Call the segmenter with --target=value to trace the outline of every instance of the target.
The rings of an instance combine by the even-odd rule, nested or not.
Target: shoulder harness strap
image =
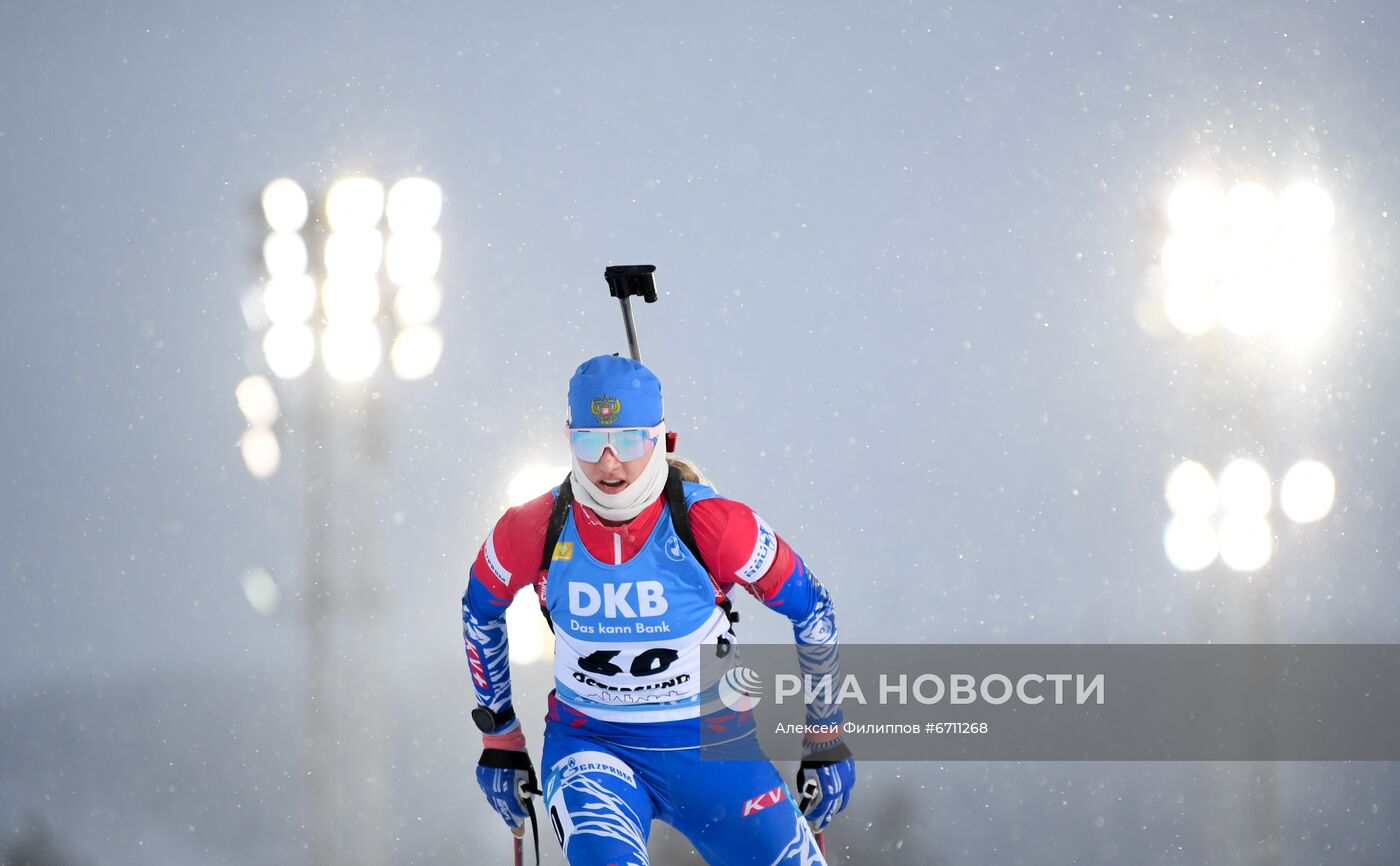
[[[689,523],[683,483],[679,469],[671,465],[664,490],[676,534],[685,545],[709,577],[714,590],[715,602],[723,611],[731,624],[730,634],[733,633],[732,624],[738,621],[738,612],[733,610],[732,603],[723,591],[719,583],[709,569],[701,555]],[[719,646],[719,655],[727,655],[729,642],[721,636]]]
[[[554,501],[543,546],[539,573],[542,579],[547,574],[559,539],[574,499],[569,476],[566,476],[559,486]],[[540,609],[552,632],[553,624],[542,594],[539,599]]]
[[[709,577],[714,588],[716,604],[723,609],[731,623],[737,621],[738,613],[732,610],[732,605],[709,570],[700,552],[689,523],[683,483],[679,470],[673,466],[669,468],[664,491],[673,526],[679,538]],[[540,572],[542,577],[547,574],[559,539],[574,499],[570,479],[567,475],[561,484],[555,497],[542,549]],[[540,609],[552,631],[552,620],[541,596]]]
[[[688,520],[688,512],[682,478],[678,469],[672,465],[669,469],[664,491],[674,530],[696,560],[708,574],[709,570],[699,550]]]

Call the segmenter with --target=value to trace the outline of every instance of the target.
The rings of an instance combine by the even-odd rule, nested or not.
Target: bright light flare
[[[309,204],[306,194],[299,184],[289,178],[279,178],[269,183],[264,189],[261,196],[261,205],[267,222],[274,232],[297,232],[303,227],[309,214]]]
[[[1176,570],[1189,573],[1202,570],[1214,562],[1218,554],[1216,530],[1208,518],[1190,514],[1182,514],[1173,518],[1166,527],[1163,538],[1165,552],[1169,562]]]
[[[266,427],[253,427],[246,430],[240,439],[240,451],[248,472],[256,479],[263,480],[271,477],[279,468],[281,456],[280,447],[274,433]]]
[[[377,316],[380,306],[380,291],[378,282],[373,277],[357,276],[332,276],[327,279],[322,288],[322,305],[329,323],[369,322]]]
[[[304,374],[309,368],[313,360],[315,351],[315,338],[310,328],[304,324],[274,324],[265,334],[262,344],[263,352],[269,368],[275,375],[284,380],[294,379]]]
[[[264,286],[262,298],[267,319],[274,325],[292,325],[306,322],[314,312],[316,303],[316,290],[314,281],[309,275],[301,274],[296,276],[273,278]]]
[[[1261,515],[1234,513],[1225,515],[1221,522],[1218,531],[1219,553],[1222,562],[1229,568],[1237,572],[1254,572],[1264,567],[1271,558],[1273,551],[1273,534],[1267,519]]]
[[[396,285],[402,285],[429,280],[436,275],[440,267],[442,255],[442,241],[438,232],[427,230],[404,233],[395,233],[390,236],[385,253],[385,265],[390,281]]]
[[[333,231],[343,231],[374,228],[383,216],[384,203],[384,191],[382,183],[375,179],[367,177],[351,177],[338,180],[329,188],[325,206],[327,219]]]
[[[1186,336],[1198,336],[1207,332],[1216,324],[1217,318],[1216,299],[1215,294],[1208,285],[1196,284],[1171,284],[1166,288],[1163,300],[1165,314],[1171,325]]]
[[[386,211],[387,220],[391,231],[398,232],[428,230],[435,227],[440,218],[442,209],[442,190],[438,184],[426,178],[410,177],[398,181],[389,189]]]
[[[1335,478],[1331,470],[1324,464],[1317,461],[1307,460],[1298,462],[1287,471],[1282,482],[1280,494],[1281,507],[1286,516],[1297,523],[1303,524],[1319,521],[1329,514],[1335,502]]]
[[[1260,517],[1267,515],[1272,501],[1271,482],[1266,470],[1258,463],[1250,459],[1240,458],[1229,463],[1221,472],[1218,484],[1220,503],[1228,515],[1238,515]],[[1225,547],[1222,540],[1222,552]]]
[[[304,240],[299,234],[289,233],[272,233],[265,239],[263,247],[264,262],[268,273],[272,278],[294,277],[305,273],[308,265],[308,251]]]
[[[377,370],[381,360],[381,341],[378,329],[372,322],[332,322],[326,326],[321,339],[322,359],[327,371],[334,379],[344,382],[360,381],[369,377]]]
[[[1316,184],[1304,181],[1292,184],[1283,190],[1279,200],[1282,223],[1286,232],[1295,238],[1310,239],[1320,239],[1329,233],[1335,221],[1335,207],[1329,194]]]
[[[271,383],[263,375],[251,375],[242,380],[235,388],[235,397],[240,410],[249,424],[254,427],[270,427],[278,419],[280,412],[279,402]]]
[[[1191,235],[1173,235],[1164,243],[1161,255],[1163,271],[1169,282],[1174,285],[1181,285],[1207,287],[1215,280],[1219,267],[1220,250],[1218,240],[1211,236]]]
[[[507,487],[507,503],[511,507],[523,504],[547,491],[561,482],[570,473],[570,467],[562,464],[552,465],[531,464],[524,467],[513,476]]]
[[[1316,343],[1327,330],[1333,316],[1335,300],[1328,290],[1315,288],[1300,288],[1284,293],[1280,298],[1277,306],[1275,327],[1282,342],[1295,349],[1304,349]]]
[[[260,331],[269,324],[264,301],[264,289],[260,287],[251,287],[240,293],[239,300],[239,306],[245,323],[251,331]]]
[[[509,661],[514,665],[529,665],[552,658],[552,636],[540,611],[538,596],[532,592],[523,592],[518,594],[506,612],[506,625],[509,635]]]
[[[1216,483],[1211,474],[1203,465],[1195,461],[1186,460],[1173,469],[1166,481],[1165,498],[1174,515],[1208,518],[1216,512],[1219,502],[1219,497]]]
[[[1270,236],[1277,228],[1280,215],[1278,199],[1273,192],[1261,184],[1253,182],[1246,182],[1235,185],[1226,196],[1225,207],[1226,221],[1232,233],[1244,237],[1261,238]]]
[[[253,609],[258,613],[265,616],[273,616],[280,607],[281,595],[279,586],[267,571],[259,567],[253,567],[245,571],[240,580],[245,598]]]
[[[404,380],[418,380],[429,376],[435,369],[441,357],[443,349],[443,338],[438,329],[430,326],[417,325],[404,328],[396,338],[390,351],[391,364],[396,376]]]
[[[383,235],[375,228],[359,228],[332,232],[326,240],[324,250],[324,262],[327,274],[334,276],[372,278],[378,274],[384,254]]]
[[[397,319],[402,325],[429,325],[436,317],[440,311],[443,299],[443,292],[441,287],[434,279],[404,284],[398,289],[394,299],[394,312]]]
[[[1218,306],[1219,320],[1227,329],[1241,337],[1254,337],[1264,332],[1271,324],[1276,312],[1274,294],[1278,286],[1279,262],[1272,251],[1259,244],[1237,242],[1231,244],[1222,264]]]
[[[1179,184],[1169,196],[1167,212],[1169,224],[1174,232],[1183,236],[1203,236],[1212,237],[1219,233],[1225,222],[1225,197],[1217,186],[1200,180],[1191,180]]]
[[[1240,337],[1253,338],[1270,333],[1281,345],[1293,349],[1307,349],[1324,333],[1334,307],[1327,239],[1336,215],[1330,196],[1314,183],[1294,183],[1277,196],[1261,184],[1249,182],[1236,185],[1223,197],[1215,187],[1202,181],[1188,181],[1175,188],[1168,202],[1168,217],[1174,232],[1164,243],[1160,259],[1167,286],[1162,295],[1166,319],[1183,334],[1199,336],[1218,324]]]

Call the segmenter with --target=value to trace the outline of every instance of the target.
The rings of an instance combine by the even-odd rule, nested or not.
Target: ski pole
[[[533,772],[528,779],[521,779],[517,784],[517,794],[525,806],[531,827],[536,860],[537,865],[540,857],[537,818],[532,795],[540,793],[537,787],[532,784]],[[513,850],[515,866],[524,866],[524,850],[523,839],[525,831],[524,821],[520,825],[510,828],[513,835]]]
[[[641,296],[646,303],[656,303],[657,295],[653,276],[655,265],[612,265],[605,268],[604,275],[610,290],[610,295],[618,299],[621,307],[631,358],[640,364],[641,358],[630,303],[631,296]]]
[[[820,796],[821,790],[820,782],[815,778],[809,777],[803,786],[801,793],[804,803],[810,802]],[[816,831],[814,835],[818,849],[825,859],[824,831]]]

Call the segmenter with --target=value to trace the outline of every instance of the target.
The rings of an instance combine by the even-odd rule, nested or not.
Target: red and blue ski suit
[[[736,719],[734,760],[700,760],[696,734],[701,700],[689,672],[701,650],[733,637],[729,617],[718,603],[737,585],[791,620],[805,674],[836,674],[838,635],[830,596],[799,556],[746,505],[719,497],[708,486],[684,484],[688,521],[704,567],[678,538],[663,495],[626,524],[610,525],[578,502],[573,503],[546,574],[539,567],[555,491],[506,512],[489,535],[473,563],[463,605],[464,632],[472,682],[478,703],[500,714],[512,701],[504,611],[518,592],[529,586],[550,614],[555,628],[555,689],[549,697],[543,764],[545,808],[570,863],[648,864],[646,845],[652,819],[664,820],[686,835],[708,862],[719,864],[822,863],[811,830],[776,771],[757,748],[746,714]],[[809,727],[839,731],[840,708],[818,701],[808,707]],[[524,749],[518,721],[483,738],[488,749]]]

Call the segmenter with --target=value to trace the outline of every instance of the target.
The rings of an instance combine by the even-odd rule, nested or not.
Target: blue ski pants
[[[547,725],[543,754],[545,810],[570,866],[648,866],[647,844],[652,820],[662,820],[684,834],[710,866],[764,866],[825,864],[810,828],[772,764],[763,755],[752,735],[730,749],[736,757],[716,760],[696,748],[657,750],[621,746],[573,733],[563,726]]]

